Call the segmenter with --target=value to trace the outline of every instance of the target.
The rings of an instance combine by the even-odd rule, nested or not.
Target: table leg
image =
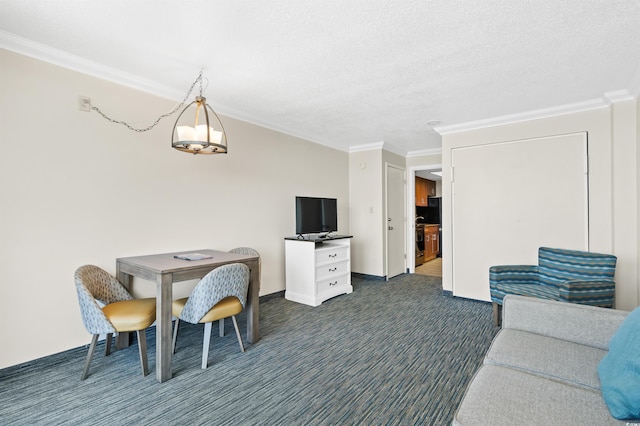
[[[161,274],[157,276],[156,285],[156,301],[157,305],[156,310],[156,377],[159,383],[170,379],[172,376],[171,362],[172,358],[171,343],[172,339],[171,332],[172,314],[171,316],[172,293],[172,284],[173,278],[172,274]]]
[[[119,282],[130,292],[131,286],[131,275],[124,273],[120,271],[120,265],[118,262],[116,265],[116,277]],[[116,348],[121,349],[129,347],[131,343],[131,333],[124,332],[117,334],[116,343]]]
[[[260,280],[260,276],[259,261],[255,260],[247,263],[251,269],[249,291],[247,301],[247,339],[249,343],[255,343],[260,339],[259,320],[259,302]]]

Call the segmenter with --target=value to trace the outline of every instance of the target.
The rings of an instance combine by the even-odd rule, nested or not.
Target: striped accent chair
[[[612,308],[614,304],[615,286],[614,277],[617,258],[613,255],[545,247],[540,247],[538,251],[538,265],[503,265],[490,267],[490,293],[493,306],[494,323],[500,325],[501,311],[504,295],[511,294],[596,306]]]

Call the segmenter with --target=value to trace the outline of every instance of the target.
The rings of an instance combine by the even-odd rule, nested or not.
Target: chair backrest
[[[555,286],[557,287],[563,282],[569,280],[613,280],[617,258],[614,255],[572,250],[544,247],[540,247],[538,252],[539,272],[539,277],[542,284]]]
[[[210,272],[198,282],[188,299],[180,316],[180,319],[192,323],[198,323],[203,316],[214,306],[224,298],[232,296],[237,298],[245,308],[250,275],[250,270],[246,265],[239,263],[234,263],[221,266],[215,269]]]
[[[74,278],[79,301],[82,319],[87,331],[92,334],[116,333],[116,330],[104,314],[98,302],[100,302],[104,305],[124,300],[129,300],[133,299],[124,287],[112,276],[109,273],[98,267],[93,265],[85,265],[80,267],[75,271]]]
[[[238,247],[233,249],[229,250],[230,253],[234,253],[239,254],[251,256],[256,256],[260,258],[260,255],[258,251],[250,247]]]
[[[260,253],[256,250],[250,247],[237,247],[228,251],[232,253],[240,254],[250,256],[256,256],[259,258],[258,263],[258,275],[261,276],[261,258]]]

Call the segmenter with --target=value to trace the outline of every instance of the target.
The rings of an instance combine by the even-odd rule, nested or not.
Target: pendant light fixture
[[[210,106],[206,103],[206,99],[202,94],[202,72],[199,77],[200,87],[200,93],[179,115],[174,125],[172,136],[172,147],[183,152],[198,154],[227,154],[227,143],[226,134],[222,124],[218,116]]]
[[[154,128],[161,120],[174,114],[187,102],[195,86],[199,81],[200,93],[178,116],[173,128],[172,137],[172,147],[183,152],[198,154],[227,154],[227,139],[222,123],[218,116],[206,102],[206,98],[202,94],[203,70],[193,83],[182,102],[178,104],[170,111],[159,116],[154,123],[144,128],[137,128],[122,120],[113,119],[96,106],[92,105],[89,97],[79,96],[79,107],[81,111],[95,111],[107,120],[113,123],[122,125],[135,132],[145,132]]]

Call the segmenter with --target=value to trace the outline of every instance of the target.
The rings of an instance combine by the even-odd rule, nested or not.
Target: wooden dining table
[[[250,280],[247,298],[247,339],[249,343],[255,343],[260,339],[259,324],[259,302],[260,280],[259,257],[207,249],[177,252],[118,258],[116,260],[116,272],[118,280],[129,289],[134,277],[149,281],[155,282],[156,292],[156,375],[158,382],[163,382],[172,378],[172,369],[171,365],[172,355],[172,315],[171,311],[173,283],[183,281],[201,278],[214,269],[226,264],[237,263],[246,264],[250,269]],[[197,253],[212,257],[206,259],[198,260],[185,260],[174,257],[179,255]]]

